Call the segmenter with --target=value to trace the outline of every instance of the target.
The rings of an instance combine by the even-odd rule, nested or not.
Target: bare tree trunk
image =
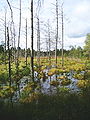
[[[5,51],[5,65],[6,63],[6,40],[7,42],[6,37],[6,10],[5,12],[5,49],[4,47]]]
[[[26,49],[25,53],[26,63],[26,67],[27,65],[27,18],[26,21]]]
[[[41,0],[38,0],[37,3],[38,4],[37,9],[37,62],[39,65],[40,67],[40,21],[39,17],[41,4]]]
[[[12,23],[11,21],[10,27],[11,39],[10,39],[12,44],[11,45],[12,49],[11,47],[11,54],[12,58],[11,56],[11,61],[13,61],[13,54],[14,56],[13,49],[13,36],[12,27]]]
[[[10,93],[10,101],[13,108],[12,96],[11,89],[12,85],[11,74],[11,57],[10,48],[10,44],[9,31],[8,26],[7,29],[7,40],[8,52],[8,65],[9,73],[8,71],[9,75],[9,81]]]
[[[63,5],[62,8],[62,68],[64,64],[64,53],[63,53],[64,41],[63,36],[64,38],[64,32],[63,19]]]
[[[51,69],[51,42],[50,29],[50,24],[48,19],[48,45],[47,43],[49,50],[48,57],[49,61],[49,65]],[[51,91],[51,84],[50,86],[50,93]],[[51,81],[51,75],[50,77],[50,83]]]
[[[8,40],[7,43],[9,56],[8,58],[9,64],[9,79],[10,83],[9,85],[11,88],[11,59],[10,61],[11,58],[9,45],[10,40],[9,37],[9,30],[7,26],[7,36]],[[11,17],[13,23],[13,12],[10,4],[8,0],[7,1],[7,2],[9,6],[11,13]]]
[[[15,37],[16,39],[15,31],[15,27],[13,23],[13,30],[14,34],[13,32],[14,40],[14,60],[16,66],[16,41]]]
[[[7,2],[11,12],[11,25],[10,26],[11,36],[12,48],[12,56],[14,54],[13,51],[13,29],[12,31],[13,23],[14,23],[13,20],[13,11],[11,6],[9,0],[7,0]]]
[[[18,73],[19,67],[18,69],[19,65],[19,51],[20,43],[20,39],[21,27],[21,0],[20,1],[20,14],[19,25],[19,29],[18,42],[17,55],[17,66],[16,64],[17,71],[17,75]]]
[[[34,35],[33,28],[33,0],[31,0],[31,75],[33,82],[34,80],[34,56],[33,43],[33,33]]]
[[[11,80],[11,62],[10,57],[11,59],[10,51],[10,47],[9,49],[10,44],[8,43],[10,42],[9,35],[9,31],[7,26],[7,36],[8,42],[7,40],[8,52],[8,59],[9,71],[9,85],[11,88],[11,83],[12,85]]]
[[[55,54],[55,58],[56,68],[57,66],[57,48],[58,36],[58,0],[56,0],[56,18],[57,22],[56,33],[56,43]]]
[[[48,22],[48,37],[49,49],[49,64],[51,67],[51,46],[50,33],[50,28],[49,19]]]
[[[37,23],[38,27],[37,32],[37,62],[40,67],[40,28],[39,17],[37,17]]]
[[[46,37],[46,48],[47,54],[47,58],[49,57],[48,50],[49,49],[48,46],[48,39]],[[47,60],[48,63],[48,59]]]

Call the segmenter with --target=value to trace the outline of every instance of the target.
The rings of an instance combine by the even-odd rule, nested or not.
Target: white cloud
[[[71,37],[78,37],[85,36],[89,31],[90,33],[90,15],[89,17],[90,6],[89,8],[90,1],[79,1],[79,3],[78,4],[74,6],[74,5],[73,3],[73,8],[71,14],[69,14],[70,19],[71,17],[71,21],[67,26],[67,31],[66,31],[68,36]],[[69,27],[69,31],[68,29]]]
[[[90,9],[89,4],[89,3],[85,1],[80,3],[76,6],[75,10],[75,14],[78,14],[79,16],[82,15],[80,16],[85,15],[86,15],[87,11],[88,13]]]
[[[86,37],[75,38],[71,38],[65,37],[64,42],[64,48],[69,49],[70,46],[72,45],[73,46],[77,46],[75,47],[81,46],[81,48],[84,44]]]

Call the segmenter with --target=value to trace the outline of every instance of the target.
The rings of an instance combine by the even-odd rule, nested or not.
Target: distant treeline
[[[75,57],[81,58],[82,57],[86,57],[84,53],[85,52],[84,49],[80,48],[82,47],[76,47],[78,48],[71,46],[70,50],[68,50],[64,49],[64,56],[68,57],[66,56],[70,57],[74,57],[77,58]],[[19,51],[20,57],[25,57],[25,52],[26,50],[21,48],[19,48]],[[49,51],[40,51],[40,56],[48,56],[49,55]],[[62,49],[57,49],[57,56],[61,56],[62,54]],[[0,45],[0,53],[4,54],[4,46],[2,45]],[[17,49],[13,48],[11,48],[11,54],[13,57],[13,52],[14,50],[17,55]],[[31,51],[29,47],[27,50],[27,55],[29,57],[30,57]],[[55,50],[51,50],[53,51],[50,51],[51,56],[54,56],[55,54]],[[37,52],[35,49],[34,51],[34,55],[36,58],[37,54]],[[6,50],[6,53],[8,53],[8,50]],[[88,56],[87,55],[87,57],[88,57]]]

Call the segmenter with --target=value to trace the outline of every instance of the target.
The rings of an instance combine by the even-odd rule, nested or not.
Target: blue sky
[[[67,50],[68,49],[70,45],[77,46],[83,46],[86,36],[87,33],[90,33],[90,14],[89,16],[90,8],[90,0],[63,0],[64,2],[64,46]],[[44,0],[44,4],[42,4],[42,9],[41,7],[40,15],[41,21],[45,21],[46,22],[49,18],[52,28],[55,29],[55,10],[55,6],[52,4],[55,4],[55,0]],[[27,16],[28,20],[28,25],[29,23],[28,30],[28,48],[30,45],[30,0],[22,0],[22,31],[21,36],[22,42],[20,43],[21,47],[24,47],[25,40],[25,36],[23,35],[25,27],[25,19]],[[14,18],[15,25],[16,29],[16,33],[18,36],[18,32],[19,14],[19,10],[17,9],[19,6],[19,0],[8,0],[10,1],[12,6],[13,6]],[[0,0],[0,18],[4,19],[4,17],[5,7],[7,10],[7,24],[9,24],[10,20],[10,11],[7,4],[6,0]],[[4,21],[0,20],[0,31],[1,37],[0,41],[2,41],[4,36],[3,33],[2,28],[3,30],[3,22]],[[34,37],[35,39],[34,44],[34,48],[36,48],[36,37]],[[60,34],[60,30],[61,26],[59,22],[59,36]],[[62,0],[59,0],[59,7],[62,2]],[[35,5],[37,0],[34,0]],[[35,6],[36,9],[36,4]],[[36,15],[35,13],[34,15]],[[17,8],[14,8],[15,7]],[[59,8],[60,10],[60,7]],[[35,32],[36,34],[36,31]]]

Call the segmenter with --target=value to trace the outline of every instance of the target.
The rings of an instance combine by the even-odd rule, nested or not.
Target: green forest
[[[22,42],[21,36],[22,26],[22,5],[23,1],[18,0],[19,8],[19,23],[18,27],[15,27],[13,9],[12,1],[6,0],[7,5],[9,10],[9,14],[11,15],[9,23],[7,22],[8,20],[7,12],[5,12],[5,18],[0,18],[0,20],[3,19],[4,25],[4,37],[2,41],[0,38],[0,120],[58,120],[90,120],[90,33],[86,33],[85,37],[84,46],[74,45],[70,45],[68,50],[64,46],[65,39],[64,28],[65,23],[64,22],[64,2],[59,6],[59,0],[55,0],[54,6],[56,11],[55,16],[56,16],[55,33],[52,30],[50,25],[49,20],[45,27],[44,32],[46,35],[46,40],[43,44],[45,49],[41,49],[41,40],[40,17],[40,11],[43,5],[46,1],[41,0],[37,0],[36,4],[37,6],[37,13],[36,18],[34,17],[35,11],[34,13],[35,6],[34,0],[30,0],[30,13],[31,17],[30,22],[31,22],[30,31],[30,40],[32,46],[28,47],[28,22],[25,18],[25,30],[23,34],[25,34],[24,48],[20,46],[20,42]],[[34,19],[38,20],[37,21],[37,25],[36,32],[37,30],[36,39],[35,40],[34,27]],[[59,7],[61,12],[60,16],[61,22],[61,34],[59,34]],[[35,45],[34,40],[37,44],[37,49],[34,48]],[[58,48],[59,42],[58,43],[60,36],[60,45]],[[18,36],[16,32],[18,28]],[[55,34],[54,38],[51,37]],[[16,37],[18,38],[16,42]]]

